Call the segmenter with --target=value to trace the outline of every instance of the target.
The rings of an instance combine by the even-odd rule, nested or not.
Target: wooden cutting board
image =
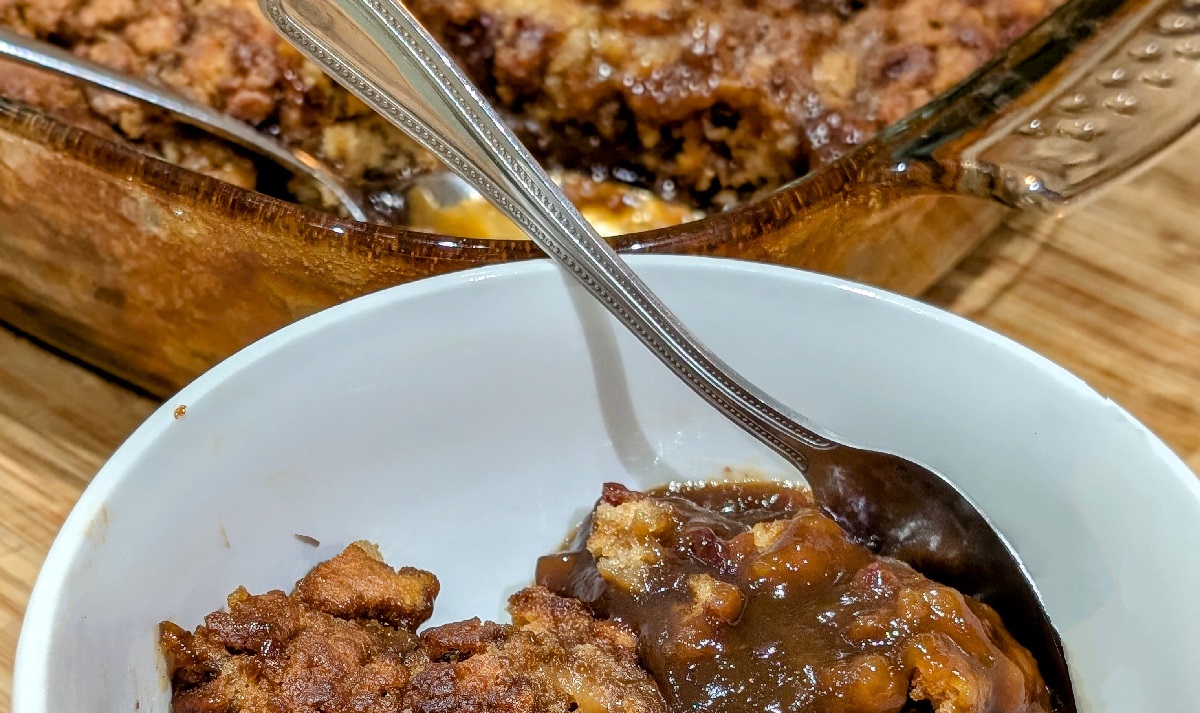
[[[1060,220],[1018,220],[996,232],[971,257],[927,294],[926,298],[1012,337],[1071,370],[1130,411],[1164,439],[1195,470],[1200,470],[1200,201],[1200,134],[1175,147],[1157,167]],[[22,614],[41,562],[69,509],[103,461],[157,404],[0,328],[0,713],[11,710],[11,668]]]

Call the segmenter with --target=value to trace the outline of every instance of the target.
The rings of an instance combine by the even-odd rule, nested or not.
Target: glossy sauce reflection
[[[1028,652],[1014,642],[990,608],[922,576],[901,562],[876,556],[855,542],[815,508],[807,491],[772,483],[684,484],[645,495],[611,484],[567,553],[541,558],[537,575],[539,584],[584,600],[597,611],[625,623],[639,633],[642,661],[656,678],[669,704],[677,711],[769,711],[881,713],[935,709],[942,713],[1033,713],[1049,710],[1047,691]]]

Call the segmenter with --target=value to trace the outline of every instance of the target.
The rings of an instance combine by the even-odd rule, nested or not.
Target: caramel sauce
[[[671,709],[678,711],[882,713],[933,709],[941,713],[1038,713],[1049,710],[1049,696],[1030,654],[1012,639],[992,609],[922,576],[903,563],[878,556],[854,542],[816,508],[808,491],[761,481],[677,486],[643,494],[610,484],[568,552],[540,559],[536,581],[556,592],[582,599],[599,614],[630,626],[639,636],[641,660],[657,681]]]

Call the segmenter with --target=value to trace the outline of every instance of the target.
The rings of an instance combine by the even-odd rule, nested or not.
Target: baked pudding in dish
[[[163,398],[239,348],[307,314],[386,287],[468,268],[540,257],[543,253],[480,199],[450,210],[421,189],[449,174],[272,36],[255,6],[246,0],[146,3],[0,0],[0,23],[94,57],[110,53],[140,67],[151,78],[226,111],[250,112],[253,127],[319,154],[370,196],[374,225],[317,209],[331,205],[318,190],[138,107],[6,63],[0,71],[0,321]],[[691,35],[655,35],[658,50],[620,65],[629,73],[648,62],[643,84],[604,83],[563,90],[555,87],[572,74],[550,60],[540,100],[509,89],[517,57],[503,47],[531,21],[503,21],[496,6],[450,4],[422,15],[446,43],[527,139],[548,127],[581,137],[578,146],[533,145],[586,215],[618,252],[708,255],[800,267],[915,296],[930,287],[1017,208],[1057,210],[1127,174],[1194,125],[1197,74],[1190,56],[1196,33],[1172,24],[1197,12],[1181,0],[1071,0],[1000,51],[977,72],[889,126],[830,161],[802,126],[793,131],[796,178],[771,191],[775,178],[747,178],[748,157],[721,159],[740,134],[725,106],[704,104],[687,116],[648,111],[641,102],[668,50]],[[826,118],[810,125],[818,143],[859,111],[878,127],[897,102],[866,99],[881,70],[906,77],[953,74],[981,39],[1015,33],[1036,14],[974,0],[917,20],[916,3],[833,7],[801,4],[778,13],[817,13],[840,55],[791,78],[797,92],[813,81],[817,99],[830,87],[853,87],[821,101]],[[600,75],[614,68],[611,47],[642,47],[634,32],[621,41],[610,28],[622,3],[582,7],[588,44],[557,38],[552,58],[593,62]],[[722,93],[708,98],[738,108],[736,126],[748,127],[781,104],[738,84],[759,75],[718,77]],[[556,100],[576,94],[617,109],[571,119]],[[137,17],[164,16],[150,25],[174,32],[149,56],[132,48],[154,49]],[[208,62],[225,68],[190,91],[184,80]],[[926,51],[896,47],[919,31],[942,43]],[[159,160],[155,154],[255,187],[257,192]],[[691,172],[691,156],[716,156],[712,174]],[[721,12],[768,13],[768,5],[728,3]],[[924,92],[899,91],[906,79],[894,80],[892,96],[917,102]],[[1123,93],[1137,97],[1136,112],[1108,101]],[[607,151],[591,147],[636,136],[637,144]],[[1152,78],[1173,72],[1173,85],[1143,85],[1142,74]],[[863,31],[856,46],[844,43],[870,19],[881,31]],[[503,17],[539,16],[532,2]],[[677,11],[694,17],[703,7],[679,3]]]
[[[614,2],[517,0],[413,0],[409,6],[486,92],[525,143],[559,176],[568,194],[607,235],[674,225],[761,195],[835,158],[963,79],[1052,10],[1057,0],[849,0],[798,2],[779,0],[618,0]],[[425,196],[410,194],[415,177],[441,170],[438,161],[306,61],[272,30],[253,0],[0,0],[0,26],[70,49],[83,57],[170,88],[328,162],[342,179],[362,190],[377,222],[483,237],[520,237],[481,201],[467,205],[468,215],[449,215]],[[329,210],[337,208],[335,198],[305,179],[289,179],[237,148],[191,129],[135,101],[83,87],[32,69],[5,63],[0,74],[0,92],[78,126],[197,172]]]

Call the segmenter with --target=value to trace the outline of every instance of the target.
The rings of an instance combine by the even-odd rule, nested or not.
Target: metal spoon
[[[248,149],[294,173],[312,178],[330,191],[353,219],[366,223],[368,218],[359,198],[316,158],[301,150],[286,147],[244,123],[186,99],[172,92],[90,61],[50,44],[28,38],[0,28],[0,56],[81,81],[93,86],[147,103],[168,112],[180,121]]]
[[[977,508],[949,482],[927,468],[902,457],[843,444],[745,380],[698,341],[594,231],[446,54],[403,6],[392,0],[258,0],[266,15],[293,44],[361,99],[429,149],[506,214],[620,320],[675,373],[718,410],[790,461],[805,477],[822,507],[853,535],[883,553],[904,560],[927,575],[980,598],[997,609],[1016,638],[1034,653],[1061,711],[1074,713],[1076,706],[1060,638],[1045,613],[1037,589],[1015,553]]]

